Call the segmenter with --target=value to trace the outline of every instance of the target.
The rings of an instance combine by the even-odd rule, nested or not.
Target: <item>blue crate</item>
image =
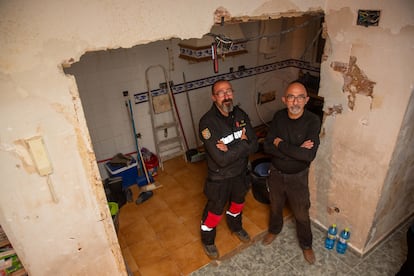
[[[133,158],[132,161],[130,165],[125,167],[126,166],[117,165],[115,166],[109,163],[108,161],[105,165],[106,169],[110,175],[110,177],[122,177],[122,186],[123,188],[127,188],[132,185],[136,184],[140,184],[142,182],[138,176],[138,172],[137,161]]]

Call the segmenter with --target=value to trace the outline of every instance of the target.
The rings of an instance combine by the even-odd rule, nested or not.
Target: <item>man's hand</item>
[[[314,142],[310,140],[307,140],[302,143],[301,147],[308,149],[312,149],[314,145]]]
[[[228,150],[228,149],[227,145],[223,143],[223,142],[219,140],[216,145],[216,147],[220,150],[224,152],[227,152]]]
[[[283,141],[281,138],[277,137],[276,137],[273,142],[273,144],[277,147],[278,147],[279,143]]]
[[[248,140],[248,137],[247,137],[245,128],[243,128],[242,131],[241,140]]]

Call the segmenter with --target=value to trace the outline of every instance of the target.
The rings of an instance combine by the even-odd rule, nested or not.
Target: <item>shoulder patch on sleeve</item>
[[[211,134],[208,128],[204,128],[206,129],[202,130],[202,135],[205,140],[208,140],[211,136]]]

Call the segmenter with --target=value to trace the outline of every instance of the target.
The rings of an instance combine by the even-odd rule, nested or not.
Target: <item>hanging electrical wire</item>
[[[270,38],[283,35],[297,30],[303,28],[307,26],[312,22],[318,20],[323,17],[323,15],[319,15],[319,16],[312,17],[312,19],[306,21],[301,24],[298,25],[276,33],[269,34],[263,35],[259,35],[254,37],[239,39],[232,39],[228,38],[221,34],[207,33],[206,35],[214,37],[214,38],[217,42],[218,39],[221,43],[225,43],[226,45],[239,43],[257,40],[264,38]]]
[[[216,36],[215,39],[217,46],[217,48],[219,48],[221,52],[221,54],[224,54],[230,51],[233,45],[233,41],[230,39],[222,35],[218,36]]]
[[[315,44],[321,33],[323,28],[321,27],[316,34],[313,39],[312,42],[308,45],[307,46],[304,51],[300,58],[300,60],[304,60],[306,55],[306,54],[311,47]]]

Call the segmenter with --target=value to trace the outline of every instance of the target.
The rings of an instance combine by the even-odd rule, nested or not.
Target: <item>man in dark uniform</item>
[[[299,82],[295,81],[289,85],[282,99],[287,108],[281,110],[276,112],[269,127],[269,131],[265,139],[264,146],[264,151],[272,156],[268,182],[270,201],[270,218],[268,231],[263,240],[263,245],[268,245],[275,239],[277,234],[281,232],[283,224],[283,208],[287,200],[296,222],[296,227],[299,244],[302,249],[305,260],[312,265],[315,261],[315,256],[312,247],[312,235],[309,214],[310,203],[308,181],[309,166],[315,157],[319,144],[319,135],[321,124],[319,117],[304,108],[309,99],[305,86]]]
[[[242,227],[242,212],[246,194],[249,188],[249,183],[247,177],[247,167],[249,154],[256,152],[258,147],[257,139],[247,114],[237,106],[233,106],[233,90],[231,84],[225,80],[219,80],[212,85],[212,96],[213,104],[209,111],[204,114],[199,123],[199,134],[206,150],[207,156],[208,175],[205,183],[204,192],[207,198],[207,202],[202,215],[201,230],[201,238],[204,250],[210,258],[215,259],[220,256],[215,245],[216,228],[222,217],[224,209],[228,203],[226,218],[229,229],[243,242],[250,242],[250,236]]]

